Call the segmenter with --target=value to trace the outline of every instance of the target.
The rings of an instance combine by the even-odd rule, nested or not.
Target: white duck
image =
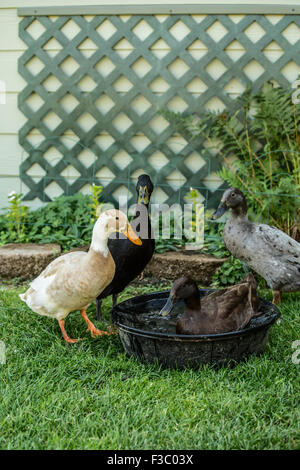
[[[92,336],[108,335],[107,331],[98,330],[87,317],[86,310],[90,304],[105,288],[113,279],[115,272],[115,264],[108,247],[108,237],[115,232],[122,232],[134,243],[138,245],[142,244],[130,225],[125,214],[115,209],[102,213],[93,228],[92,241],[88,253],[79,251],[68,253],[59,257],[49,264],[45,269],[31,284],[29,288],[24,294],[20,294],[20,298],[36,313],[57,319],[65,341],[72,344],[79,340],[68,337],[65,328],[65,319],[71,311],[80,310],[81,315],[87,324]]]

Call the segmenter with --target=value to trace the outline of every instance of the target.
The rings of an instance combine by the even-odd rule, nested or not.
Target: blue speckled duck
[[[232,255],[248,264],[251,268],[265,279],[269,287],[274,290],[273,303],[279,303],[281,300],[281,291],[288,292],[296,291],[300,290],[300,244],[281,230],[266,224],[250,222],[247,215],[247,202],[243,192],[236,188],[229,188],[224,193],[219,206],[213,217],[216,219],[220,217],[229,209],[231,209],[231,214],[225,225],[223,233],[223,238],[226,246]]]

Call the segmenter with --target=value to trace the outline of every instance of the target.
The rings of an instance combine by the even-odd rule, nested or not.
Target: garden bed
[[[211,283],[213,275],[216,271],[229,258],[217,258],[214,256],[196,252],[189,250],[182,250],[178,251],[172,251],[159,254],[158,253],[154,254],[152,259],[144,271],[145,276],[152,277],[163,280],[174,280],[182,276],[191,276],[198,284],[205,286],[209,286]]]
[[[20,280],[31,279],[39,275],[51,261],[61,254],[61,247],[57,244],[36,244],[32,243],[20,244],[15,244],[11,243],[0,247],[0,278],[7,279],[19,278]]]
[[[197,281],[200,285],[207,286],[211,284],[213,274],[228,258],[217,258],[213,256],[186,250],[181,250],[162,253],[156,253],[146,268],[143,274],[146,278],[154,278],[157,280],[174,280],[182,275],[190,276]],[[3,279],[10,279],[17,278],[21,280],[32,279],[40,274],[45,267],[58,256],[61,255],[61,246],[57,244],[40,244],[29,243],[25,244],[8,244],[0,247],[0,277]],[[70,250],[70,252],[75,251],[88,251],[90,245],[84,245]]]

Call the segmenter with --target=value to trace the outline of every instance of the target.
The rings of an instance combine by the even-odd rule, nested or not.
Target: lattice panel
[[[176,134],[173,127],[158,112],[161,108],[200,114],[207,109],[237,108],[234,98],[251,84],[254,90],[260,89],[265,81],[274,80],[282,86],[289,87],[300,71],[299,41],[300,37],[300,16],[226,15],[171,15],[117,16],[93,16],[25,17],[20,24],[20,37],[29,47],[19,60],[19,72],[28,84],[19,96],[19,107],[28,119],[19,134],[20,143],[28,155],[20,165],[20,177],[29,189],[25,197],[28,201],[37,197],[46,202],[59,193],[70,194],[86,190],[91,182],[104,185],[104,199],[114,201],[128,189],[129,196],[133,197],[136,176],[143,171],[150,174],[157,186],[156,201],[169,203],[178,202],[190,187],[198,187],[206,200],[213,204],[217,189],[221,190],[223,182],[215,176],[219,163],[213,153],[207,159],[207,142],[188,143],[184,137]]]

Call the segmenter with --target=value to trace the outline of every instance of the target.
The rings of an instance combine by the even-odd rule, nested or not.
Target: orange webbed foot
[[[66,337],[64,338],[66,342],[70,344],[74,344],[81,340],[81,338],[75,339],[68,337]]]
[[[97,329],[95,326],[92,328],[89,327],[86,331],[91,333],[91,335],[93,338],[97,336],[110,335],[108,334],[111,334],[106,331],[101,330]]]
[[[114,325],[110,325],[108,328],[108,333],[112,335],[114,335],[118,334],[118,331],[116,326]]]
[[[59,325],[62,332],[63,337],[66,342],[70,344],[72,344],[76,343],[81,340],[81,338],[77,339],[70,338],[67,333],[65,329],[65,321],[63,320],[58,320]]]
[[[88,319],[86,312],[83,308],[80,313],[85,322],[87,323],[88,327],[87,331],[89,331],[90,332],[92,337],[108,335],[111,333],[97,329],[93,323]]]

